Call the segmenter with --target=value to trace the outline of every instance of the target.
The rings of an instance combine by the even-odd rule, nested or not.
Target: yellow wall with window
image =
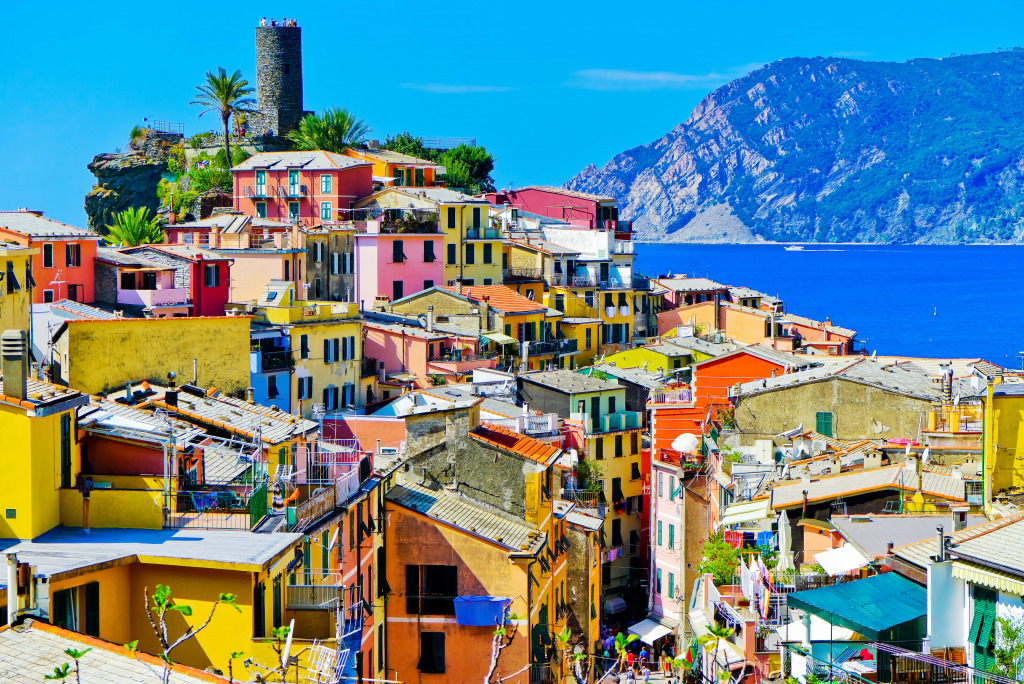
[[[621,368],[630,368],[643,367],[646,362],[649,371],[656,371],[661,368],[666,371],[678,368],[684,368],[690,364],[690,358],[686,355],[669,355],[657,347],[648,347],[644,346],[626,350],[606,356],[605,361],[616,365]]]
[[[361,366],[363,355],[362,325],[358,319],[337,320],[295,325],[289,328],[290,342],[296,369],[291,381],[291,406],[298,407],[301,400],[301,416],[308,418],[312,417],[312,403],[324,403],[324,389],[328,387],[337,388],[337,410],[342,410],[346,403],[364,407],[366,398],[365,389],[366,384],[361,377]],[[311,378],[312,397],[299,399],[300,384],[309,384],[300,378]],[[344,387],[351,384],[351,401],[345,402]],[[325,340],[331,340],[331,356],[325,358]],[[303,349],[309,350],[304,358]],[[334,345],[335,338],[339,342]]]
[[[467,204],[438,204],[439,227],[445,239],[440,257],[443,261],[445,285],[457,278],[472,280],[474,285],[484,285],[488,279],[494,284],[502,284],[502,259],[503,245],[500,229],[490,227],[489,206],[485,203]],[[485,262],[485,245],[490,247],[490,262]],[[472,263],[468,263],[470,245],[472,245]],[[469,239],[473,235],[477,235],[478,239]],[[454,245],[454,255],[450,246]]]
[[[70,457],[70,468],[66,479],[73,487],[80,468],[80,450],[74,432],[74,410],[41,417],[29,417],[25,409],[0,402],[0,468],[6,485],[0,513],[0,538],[32,539],[42,534],[60,523],[60,505],[62,416]]]
[[[0,331],[12,329],[29,330],[30,308],[32,294],[26,277],[30,271],[31,257],[39,253],[38,249],[24,248],[0,243],[0,272],[5,275],[4,282],[0,282]],[[6,278],[9,263],[10,270],[15,274],[19,288],[9,294]]]

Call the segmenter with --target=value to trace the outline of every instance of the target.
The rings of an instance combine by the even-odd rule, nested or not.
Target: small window
[[[434,242],[431,240],[425,240],[423,244],[423,259],[424,263],[433,263],[436,259],[434,251]]]
[[[332,192],[332,177],[328,174],[320,174],[320,192],[325,194]]]
[[[492,285],[493,283],[493,279],[491,278],[486,278],[484,279],[483,280],[483,285]]]
[[[276,399],[279,395],[277,384],[277,375],[269,375],[267,378],[267,391],[268,399]]]
[[[404,296],[404,282],[396,279],[393,283],[393,296],[392,301],[396,301],[402,299]]]
[[[447,264],[452,265],[456,264],[457,260],[457,246],[454,244],[447,244]]]
[[[70,243],[66,245],[66,262],[68,267],[76,267],[81,266],[81,245],[76,243]]]
[[[267,207],[266,202],[255,202],[255,213],[257,218],[261,218],[263,219],[267,218]]]
[[[456,208],[452,207],[447,207],[447,228],[452,229],[456,228]]]
[[[420,632],[420,659],[418,665],[419,671],[423,673],[445,673],[445,632]]]
[[[486,242],[483,246],[483,263],[488,264],[492,264],[492,244]]]
[[[392,259],[393,263],[402,263],[405,261],[404,252],[404,244],[403,240],[394,240],[392,244],[393,246],[393,252]]]
[[[327,221],[331,220],[332,216],[332,202],[320,202],[320,219],[323,221]]]
[[[472,211],[472,227],[475,229],[479,229],[481,225],[481,209],[478,207],[474,207]]]
[[[675,597],[675,593],[674,580],[675,576],[674,573],[668,572],[668,596],[670,599]]]
[[[47,243],[43,245],[43,250],[42,254],[43,258],[43,268],[53,268],[53,244]]]
[[[434,281],[432,280],[424,280],[423,285],[423,289],[426,290],[431,288],[434,287]]]
[[[136,283],[135,272],[124,272],[120,274],[120,290],[136,290]]]
[[[207,287],[216,287],[220,285],[219,269],[217,264],[204,264],[204,285]]]
[[[657,521],[657,526],[656,545],[660,547],[663,545],[663,521]]]
[[[44,303],[52,303],[54,300],[54,290],[44,290],[43,295]]]
[[[307,334],[302,334],[300,337],[300,359],[309,359],[309,339]]]
[[[466,257],[465,264],[470,265],[475,263],[475,244],[466,244]]]
[[[292,221],[299,219],[300,213],[300,206],[298,202],[288,202],[288,212],[289,220]]]
[[[658,568],[656,572],[656,593],[661,594],[662,592],[662,569]]]
[[[604,456],[604,439],[599,437],[595,439],[595,456],[596,460],[603,460]]]

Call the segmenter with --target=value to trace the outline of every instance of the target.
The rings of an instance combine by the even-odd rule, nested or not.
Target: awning
[[[868,565],[870,561],[851,544],[846,544],[844,546],[814,555],[814,559],[820,564],[827,574],[832,575],[844,574]]]
[[[759,500],[737,503],[729,506],[720,522],[720,525],[729,525],[762,520],[768,518],[770,514],[770,506],[771,502],[770,497]]]
[[[802,620],[795,620],[788,624],[781,626],[775,630],[781,641],[791,643],[841,641],[851,641],[856,639],[858,635],[854,631],[838,626],[832,625],[815,615],[810,615],[810,636],[807,640],[807,628]]]
[[[626,602],[621,597],[614,597],[605,600],[604,611],[606,615],[612,615],[626,611]]]
[[[858,580],[789,594],[787,600],[789,608],[803,610],[829,622],[852,630],[871,640],[879,640],[880,634],[897,626],[913,622],[927,614],[927,592],[923,587],[894,572],[890,572]],[[903,638],[914,639],[909,635]]]
[[[1024,582],[1016,575],[988,568],[972,563],[961,560],[955,560],[952,565],[952,576],[976,584],[1019,596],[1024,595]]]
[[[496,332],[481,333],[481,337],[500,344],[518,344],[517,340],[505,334]]]
[[[627,632],[638,635],[641,641],[653,646],[655,641],[671,633],[672,629],[651,618],[647,618],[629,627]]]
[[[732,485],[732,480],[730,476],[718,471],[713,474],[714,479],[723,487],[729,489]]]

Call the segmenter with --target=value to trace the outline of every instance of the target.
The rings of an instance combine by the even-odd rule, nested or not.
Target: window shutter
[[[329,387],[325,387],[322,393],[325,410],[329,410],[330,398],[331,396]]]
[[[458,596],[458,571],[457,566],[445,566],[444,571],[444,612],[445,614],[454,615],[454,598]]]
[[[340,357],[340,338],[333,338],[333,351],[332,360],[337,361]]]
[[[433,636],[434,671],[440,673],[445,672],[445,632],[436,632]]]
[[[330,339],[324,339],[324,359],[325,363],[330,363],[332,360],[331,355],[332,347]]]
[[[333,399],[332,406],[333,410],[338,410],[339,406],[339,388],[337,387],[332,388]]]
[[[406,612],[411,615],[419,614],[419,595],[420,591],[419,580],[419,565],[414,564],[410,564],[405,567],[406,577],[406,583],[405,587],[406,599]]]

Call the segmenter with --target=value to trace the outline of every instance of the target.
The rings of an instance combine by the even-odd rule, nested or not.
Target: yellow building
[[[475,318],[481,334],[493,351],[499,352],[506,367],[520,363],[525,346],[529,369],[545,369],[550,365],[557,366],[566,364],[566,359],[577,355],[577,346],[575,340],[567,338],[560,329],[560,314],[528,296],[524,296],[502,285],[448,288],[432,288],[391,303],[392,313],[413,314],[425,314],[429,305],[436,317],[469,316]]]
[[[651,371],[669,373],[674,370],[686,369],[690,363],[691,355],[689,351],[676,345],[670,344],[654,344],[622,351],[605,356],[605,362],[612,363],[621,368],[631,368],[644,367]]]
[[[450,189],[433,187],[417,189],[387,188],[359,201],[355,207],[387,215],[388,210],[404,215],[412,211],[421,219],[428,217],[436,222],[444,238],[443,245],[444,285],[453,286],[459,278],[464,285],[489,285],[502,283],[502,263],[503,245],[500,228],[490,225],[490,205],[485,201]]]
[[[325,412],[332,413],[364,406],[375,381],[375,368],[363,369],[363,345],[362,326],[357,304],[346,302],[321,302],[296,299],[293,282],[272,281],[264,289],[257,301],[257,322],[281,327],[289,338],[290,359],[295,365],[289,389],[289,406],[296,408],[296,413],[305,417],[313,417],[315,404],[322,404]]]
[[[0,330],[29,330],[30,308],[34,283],[32,276],[32,256],[40,253],[38,249],[27,248],[8,243],[0,242],[0,271],[4,276],[0,286]]]
[[[250,347],[250,316],[224,316],[219,317],[140,319],[68,320],[54,333],[53,376],[55,381],[91,394],[105,394],[123,387],[126,382],[164,383],[168,372],[175,372],[180,382],[218,388],[223,393],[242,397],[250,383],[250,362],[246,352]]]
[[[2,333],[2,370],[0,376],[0,469],[4,473],[3,514],[0,518],[0,538],[33,539],[60,523],[60,490],[75,487],[80,460],[80,451],[75,430],[75,408],[88,403],[88,397],[77,390],[67,389],[28,377],[27,332],[20,330],[7,330]]]

